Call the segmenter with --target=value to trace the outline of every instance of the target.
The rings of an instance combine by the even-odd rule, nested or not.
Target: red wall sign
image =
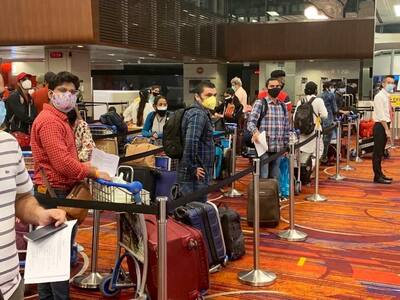
[[[53,51],[51,52],[50,53],[50,58],[62,58],[63,56],[63,52],[59,51]]]

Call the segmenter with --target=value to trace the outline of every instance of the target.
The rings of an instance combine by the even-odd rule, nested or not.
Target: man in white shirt
[[[395,86],[394,76],[389,75],[384,78],[381,91],[374,97],[374,107],[373,118],[375,122],[373,133],[374,143],[373,156],[373,160],[374,182],[382,184],[392,184],[392,178],[386,177],[382,171],[381,164],[387,140],[391,138],[390,124],[392,119],[392,109],[390,99],[390,94],[394,92]]]
[[[324,100],[321,98],[316,96],[318,92],[318,85],[311,81],[306,84],[304,92],[305,92],[305,98],[297,102],[296,109],[294,115],[294,120],[296,117],[297,109],[304,101],[309,102],[307,101],[312,101],[312,105],[314,113],[314,118],[315,130],[322,130],[322,121],[328,117],[328,112],[325,105]],[[316,155],[316,139],[315,139],[300,148],[300,151],[306,153]],[[316,133],[313,131],[310,135],[300,134],[300,142],[304,141]],[[323,152],[323,147],[322,136],[321,134],[320,146],[321,144],[320,151],[321,156]]]
[[[54,209],[46,210],[39,205],[37,201],[32,195],[33,184],[25,167],[24,160],[20,147],[14,137],[4,131],[0,131],[0,205],[0,299],[9,300],[17,300],[24,299],[24,285],[19,272],[19,260],[16,245],[15,217],[17,217],[26,224],[43,225],[54,223],[58,226],[65,221],[65,211],[58,209]],[[1,117],[2,113],[2,105],[0,105],[0,119],[5,120]]]
[[[235,94],[238,98],[243,107],[243,112],[248,112],[252,110],[251,106],[247,104],[248,98],[247,93],[243,87],[242,86],[242,82],[240,78],[236,77],[234,77],[231,81],[232,88],[235,92]]]

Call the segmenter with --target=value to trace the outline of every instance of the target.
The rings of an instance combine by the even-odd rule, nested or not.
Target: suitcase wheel
[[[118,295],[121,291],[121,290],[117,288],[113,288],[111,285],[112,280],[112,276],[111,274],[103,278],[100,284],[99,288],[102,294],[106,297],[114,297]]]

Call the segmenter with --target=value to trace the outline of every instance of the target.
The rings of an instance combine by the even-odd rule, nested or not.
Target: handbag
[[[224,118],[232,120],[233,118],[234,120],[235,106],[235,105],[231,103],[228,103],[225,110],[224,114]]]
[[[93,199],[89,186],[86,182],[78,182],[74,187],[67,196],[66,199],[77,200],[89,201]],[[66,214],[68,220],[77,220],[78,225],[82,223],[86,218],[88,213],[88,209],[71,207],[57,207],[63,210],[67,213]],[[43,181],[49,194],[53,198],[57,198],[56,193],[50,185],[46,175],[43,169],[40,169],[41,175],[42,175]]]

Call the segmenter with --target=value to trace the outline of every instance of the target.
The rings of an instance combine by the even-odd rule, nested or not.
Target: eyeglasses
[[[62,93],[70,92],[73,95],[75,95],[79,93],[79,90],[69,90],[65,88],[61,87],[54,90],[54,91]]]

